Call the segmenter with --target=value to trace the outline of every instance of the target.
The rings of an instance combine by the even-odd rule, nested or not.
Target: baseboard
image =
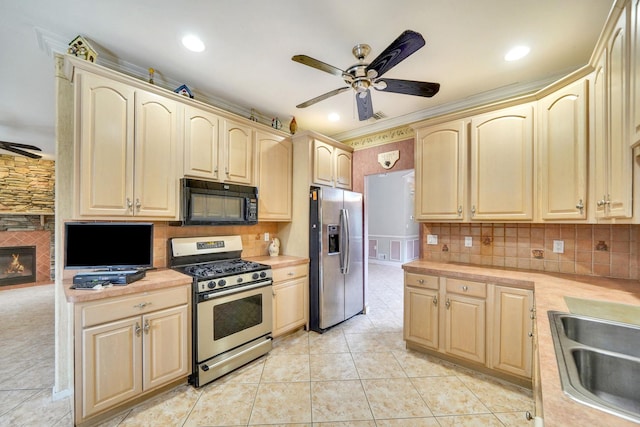
[[[52,400],[55,401],[61,400],[66,398],[69,397],[73,396],[73,390],[71,389],[65,389],[60,391],[56,391],[54,388],[52,391]]]

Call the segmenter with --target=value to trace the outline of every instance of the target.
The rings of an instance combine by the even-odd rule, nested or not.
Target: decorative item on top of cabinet
[[[552,93],[538,102],[539,125],[538,140],[538,164],[540,169],[539,184],[541,206],[540,211],[542,220],[584,220],[587,216],[585,203],[587,199],[587,103],[586,97],[588,81],[584,79]]]
[[[308,324],[308,310],[309,306],[308,297],[308,289],[309,285],[308,274],[308,264],[293,265],[295,266],[283,267],[273,266],[273,329],[272,334],[274,338],[301,327]]]
[[[76,178],[78,194],[78,204],[76,212],[79,217],[128,217],[177,219],[178,173],[175,160],[181,158],[182,140],[178,135],[177,128],[178,105],[175,101],[77,68],[75,79],[78,104],[76,121],[79,131],[77,146],[79,154],[77,159]]]
[[[603,52],[596,65],[593,78],[592,115],[592,131],[594,147],[595,177],[595,215],[597,219],[606,218],[632,218],[632,153],[627,140],[628,100],[628,89],[627,18],[628,8],[624,8],[610,37],[606,42]]]
[[[416,187],[415,196],[415,216],[417,220],[464,220],[466,216],[464,209],[465,191],[465,184],[467,176],[466,163],[467,142],[466,125],[462,119],[450,122],[416,129],[415,148],[416,153],[415,160]]]
[[[470,176],[471,220],[533,220],[533,153],[534,141],[533,122],[534,104],[525,104],[506,108],[471,118],[471,140]]]
[[[259,198],[258,217],[259,221],[291,221],[292,215],[293,160],[293,147],[291,139],[261,131],[256,131],[256,140],[258,156],[258,178]]]

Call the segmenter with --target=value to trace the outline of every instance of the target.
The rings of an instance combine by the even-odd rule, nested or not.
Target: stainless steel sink
[[[555,311],[548,312],[563,391],[572,398],[590,406],[636,422],[640,422],[640,326]]]

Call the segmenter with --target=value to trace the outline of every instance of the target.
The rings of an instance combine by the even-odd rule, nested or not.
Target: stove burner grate
[[[234,274],[262,270],[269,267],[262,264],[250,261],[247,261],[240,259],[232,260],[213,262],[194,265],[185,267],[185,273],[200,278],[214,278]]]

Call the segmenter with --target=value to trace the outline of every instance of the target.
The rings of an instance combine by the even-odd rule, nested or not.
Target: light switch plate
[[[469,236],[464,236],[464,247],[466,248],[470,248],[472,245],[473,247],[473,237]]]
[[[560,240],[554,240],[553,243],[553,252],[556,253],[564,253],[564,241]]]
[[[436,235],[427,235],[427,244],[430,245],[437,245],[438,243],[438,236]]]
[[[268,232],[265,232],[264,235],[264,241],[268,241],[270,240],[270,236]]]

